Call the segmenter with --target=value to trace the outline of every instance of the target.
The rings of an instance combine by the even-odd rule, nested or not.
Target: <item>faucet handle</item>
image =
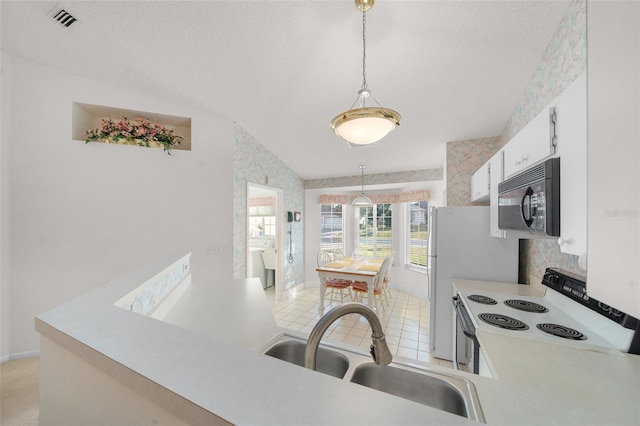
[[[370,351],[375,363],[379,365],[387,365],[391,363],[392,359],[392,355],[390,350],[384,336],[378,337],[373,337],[372,340],[371,351]]]

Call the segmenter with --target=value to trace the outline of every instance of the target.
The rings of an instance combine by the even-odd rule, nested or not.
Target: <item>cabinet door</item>
[[[490,235],[494,237],[505,238],[505,232],[499,229],[498,224],[498,185],[503,179],[503,152],[502,150],[497,153],[489,160],[490,180],[490,194],[489,198],[490,202]]]
[[[472,175],[471,182],[471,195],[472,201],[485,201],[489,200],[489,163],[487,162],[482,166]]]
[[[551,139],[550,114],[550,108],[545,108],[532,120],[511,140],[504,146],[504,177],[507,178],[539,162],[554,153],[554,148]]]
[[[640,256],[640,160],[640,123],[640,104],[638,96],[640,87],[640,2],[611,2],[589,1],[587,5],[588,135],[588,267],[587,283],[589,296],[636,317],[640,317],[640,270],[638,263]]]
[[[557,152],[561,159],[560,165],[561,205],[561,235],[558,241],[562,252],[579,256],[586,255],[587,249],[587,85],[586,73],[583,73],[570,85],[563,92],[556,100],[556,122]]]

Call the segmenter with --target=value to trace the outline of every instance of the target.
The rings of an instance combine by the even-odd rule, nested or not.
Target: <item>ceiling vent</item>
[[[70,27],[73,23],[77,22],[77,19],[64,9],[63,9],[58,5],[50,11],[48,15],[50,16],[59,23],[65,27]]]

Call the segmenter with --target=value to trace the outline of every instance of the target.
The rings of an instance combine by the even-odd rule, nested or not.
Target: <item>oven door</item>
[[[479,374],[479,368],[480,346],[475,334],[475,328],[467,311],[464,304],[459,296],[453,296],[453,302],[455,319],[453,342],[453,361],[455,369],[471,372],[475,374]],[[466,368],[462,368],[461,365],[466,365]]]

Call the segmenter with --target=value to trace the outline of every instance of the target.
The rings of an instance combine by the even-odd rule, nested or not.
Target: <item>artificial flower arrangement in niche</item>
[[[143,117],[137,117],[132,121],[123,116],[117,123],[110,118],[101,120],[101,125],[99,128],[86,131],[86,143],[97,141],[102,141],[106,143],[129,144],[150,147],[162,147],[171,156],[170,150],[183,142],[183,137],[175,134],[174,130],[153,122]]]

